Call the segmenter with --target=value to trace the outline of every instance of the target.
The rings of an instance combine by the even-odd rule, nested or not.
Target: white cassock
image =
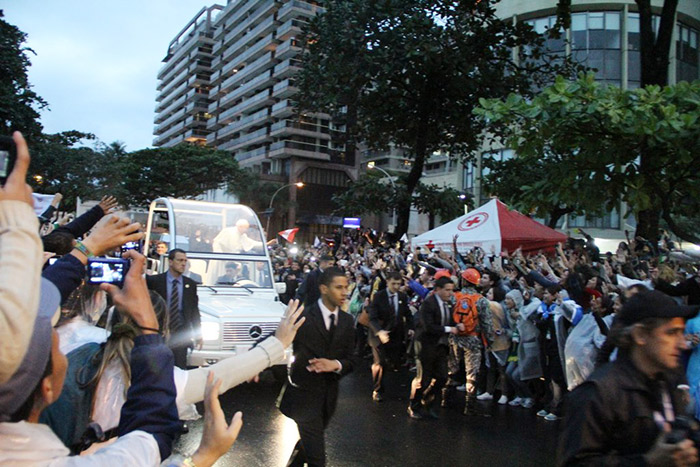
[[[213,252],[230,253],[246,253],[256,248],[263,249],[263,243],[252,239],[245,233],[240,233],[237,227],[227,227],[220,232],[215,238],[213,242]]]

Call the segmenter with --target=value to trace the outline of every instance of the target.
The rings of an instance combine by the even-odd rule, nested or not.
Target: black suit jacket
[[[294,361],[289,369],[288,380],[283,388],[277,405],[283,414],[301,423],[320,417],[326,420],[333,414],[337,401],[339,379],[352,371],[356,363],[353,356],[355,335],[353,318],[347,313],[340,311],[333,339],[325,326],[321,310],[316,302],[305,308],[302,315],[307,319],[297,333],[293,343]],[[311,358],[325,358],[339,361],[343,367],[340,373],[311,373],[306,368]]]
[[[322,274],[320,268],[316,268],[308,274],[306,278],[297,290],[297,294],[296,298],[303,302],[307,307],[317,302],[320,297],[319,282],[320,275]]]
[[[433,346],[437,345],[439,340],[446,334],[442,322],[442,311],[436,297],[433,293],[423,302],[419,310],[419,322],[416,328],[415,339],[420,342],[425,346]],[[452,318],[452,308],[448,305],[449,312],[447,321],[445,326],[454,326],[455,324]]]
[[[193,338],[199,338],[201,335],[201,320],[198,305],[197,284],[193,279],[183,276],[183,290],[182,305],[184,317],[187,324],[192,328],[193,334]],[[146,276],[147,284],[148,288],[159,294],[165,300],[167,308],[167,273],[164,273],[156,275]]]
[[[376,346],[380,345],[380,340],[376,335],[378,331],[385,330],[391,332],[390,341],[397,340],[401,342],[404,337],[405,329],[413,329],[413,317],[408,305],[408,297],[403,292],[398,292],[399,305],[398,316],[398,320],[392,304],[389,301],[389,293],[387,288],[376,293],[368,309],[370,320],[369,326],[371,331],[368,335],[368,341],[371,346]]]

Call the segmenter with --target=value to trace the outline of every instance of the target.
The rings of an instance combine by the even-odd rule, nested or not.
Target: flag
[[[278,235],[285,239],[287,242],[292,243],[296,234],[299,230],[299,228],[292,228],[294,229],[289,229],[279,232],[278,231]]]
[[[408,242],[408,238],[406,233],[404,233],[400,239],[400,241],[404,242]]]
[[[315,236],[315,241],[314,239],[313,247],[317,247],[321,246],[321,242],[318,236]]]

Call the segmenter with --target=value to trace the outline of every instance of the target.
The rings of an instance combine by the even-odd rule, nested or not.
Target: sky
[[[41,121],[47,134],[73,129],[95,134],[99,140],[107,144],[117,141],[124,142],[128,151],[151,147],[153,138],[153,124],[158,72],[170,42],[201,8],[218,2],[203,3],[195,0],[125,0],[115,1],[93,0],[0,0],[0,7],[4,12],[4,20],[28,34],[26,45],[34,50],[37,55],[30,55],[29,79],[35,92],[49,103],[49,109],[42,112]],[[218,4],[225,4],[225,0],[219,0]]]

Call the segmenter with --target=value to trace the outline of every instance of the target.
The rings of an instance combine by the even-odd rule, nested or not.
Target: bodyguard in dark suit
[[[454,284],[449,277],[441,277],[435,282],[434,293],[423,302],[419,310],[419,321],[416,327],[415,340],[415,346],[417,373],[412,383],[410,401],[408,413],[411,418],[422,418],[426,415],[437,419],[437,415],[433,409],[434,404],[447,380],[448,373],[447,364],[449,349],[448,337],[450,333],[456,334],[463,324],[455,325],[452,316],[450,301],[454,293]]]
[[[293,419],[297,424],[301,439],[297,444],[287,466],[301,466],[307,463],[311,466],[325,466],[325,453],[324,430],[334,412],[337,403],[339,379],[353,370],[354,326],[352,317],[339,309],[348,295],[348,281],[341,269],[331,267],[325,270],[319,279],[321,299],[305,308],[303,315],[306,319],[305,324],[299,329],[293,343],[294,360],[289,369],[287,382],[283,388],[277,405],[283,414]]]
[[[296,298],[300,300],[306,306],[316,303],[320,296],[319,282],[321,274],[328,268],[332,267],[334,264],[334,259],[332,256],[324,255],[320,259],[318,268],[310,272],[302,284],[298,287]]]
[[[402,282],[402,275],[397,272],[389,272],[386,279],[387,288],[374,294],[374,298],[368,308],[370,320],[369,326],[368,341],[371,346],[374,360],[372,366],[373,388],[373,401],[382,402],[384,389],[382,382],[383,374],[387,366],[396,368],[400,366],[404,349],[403,344],[407,333],[413,334],[413,317],[408,305],[408,297],[398,290]]]
[[[169,270],[165,273],[146,277],[148,288],[158,293],[166,302],[169,320],[169,336],[167,344],[171,349],[175,358],[175,365],[183,369],[187,369],[187,349],[192,346],[194,340],[200,349],[202,344],[201,331],[201,320],[198,305],[197,284],[193,279],[183,276],[187,263],[187,255],[182,249],[172,249],[169,254]]]

